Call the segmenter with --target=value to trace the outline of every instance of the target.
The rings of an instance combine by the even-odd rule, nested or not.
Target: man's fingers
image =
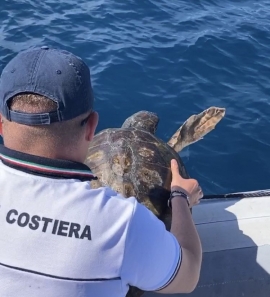
[[[179,171],[179,167],[177,161],[174,159],[171,160],[171,164],[172,178],[173,178],[177,176],[180,176]]]
[[[198,187],[199,191],[200,199],[202,198],[204,194],[203,193],[202,189],[199,185],[199,189]]]

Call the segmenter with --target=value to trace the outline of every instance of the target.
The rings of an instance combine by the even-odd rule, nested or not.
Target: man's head
[[[0,126],[0,132],[4,139],[4,144],[11,148],[30,153],[52,157],[65,158],[82,161],[87,150],[87,146],[94,134],[98,119],[97,113],[93,112],[93,104],[94,98],[91,85],[89,68],[82,60],[69,52],[43,47],[21,52],[7,64],[0,78],[0,111],[2,122]],[[87,118],[83,125],[80,123]]]

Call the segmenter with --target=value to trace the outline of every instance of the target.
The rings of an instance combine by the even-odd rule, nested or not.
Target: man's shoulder
[[[99,207],[99,209],[103,208],[107,208],[113,210],[111,211],[118,209],[118,211],[128,211],[131,215],[136,207],[138,203],[137,199],[133,196],[125,198],[122,194],[117,192],[111,188],[106,186],[95,189],[90,189],[89,194],[95,202]]]

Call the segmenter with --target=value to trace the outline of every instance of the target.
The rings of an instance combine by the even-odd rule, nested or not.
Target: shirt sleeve
[[[174,235],[166,230],[164,223],[159,220],[155,215],[144,206],[137,202],[136,201],[133,216],[130,222],[126,240],[124,257],[123,260],[121,274],[122,279],[128,283],[129,285],[137,287],[145,291],[150,291],[159,290],[167,286],[174,278],[179,269],[181,262],[181,248]]]

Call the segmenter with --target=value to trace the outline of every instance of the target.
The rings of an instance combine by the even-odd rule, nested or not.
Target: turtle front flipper
[[[214,129],[218,122],[224,117],[225,113],[225,108],[214,107],[210,107],[197,115],[193,115],[187,119],[185,123],[180,127],[167,143],[170,146],[177,152],[179,152],[185,147],[203,138],[203,136],[210,132],[210,131]]]

